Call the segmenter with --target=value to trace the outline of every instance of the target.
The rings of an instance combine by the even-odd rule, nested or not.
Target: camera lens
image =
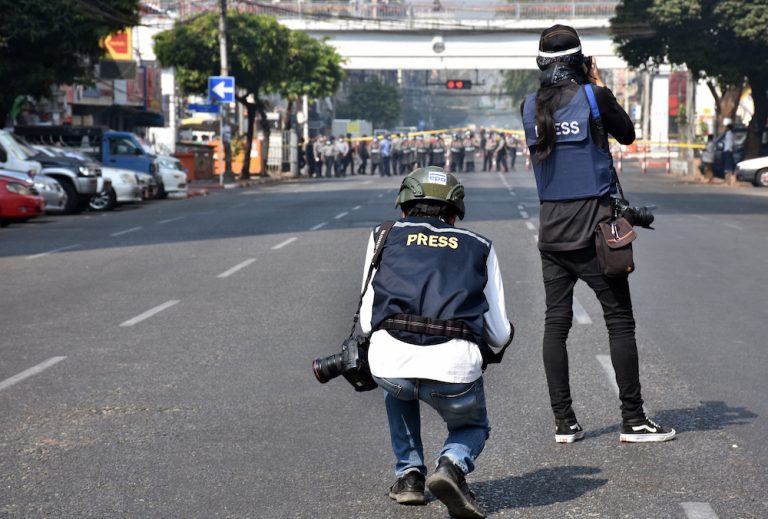
[[[330,380],[342,374],[343,361],[342,354],[334,354],[327,357],[315,359],[312,366],[313,372],[318,382],[325,384]]]

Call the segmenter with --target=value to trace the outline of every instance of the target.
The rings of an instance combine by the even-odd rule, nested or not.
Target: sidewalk
[[[188,185],[188,197],[199,196],[206,196],[212,191],[227,189],[234,189],[250,187],[262,185],[272,185],[286,181],[300,179],[301,177],[292,176],[286,173],[286,175],[262,176],[253,176],[247,180],[236,180],[232,182],[219,183],[218,176],[211,179],[190,181]]]

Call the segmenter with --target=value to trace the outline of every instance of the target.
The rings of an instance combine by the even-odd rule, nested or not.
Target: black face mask
[[[572,82],[578,84],[583,84],[587,82],[586,76],[581,67],[576,67],[560,62],[552,62],[542,69],[539,78],[541,87],[548,87],[566,82]]]

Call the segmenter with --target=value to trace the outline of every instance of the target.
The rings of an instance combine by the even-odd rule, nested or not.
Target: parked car
[[[63,212],[67,214],[77,213],[85,209],[91,196],[97,192],[100,173],[99,165],[90,160],[81,160],[57,155],[44,146],[29,146],[16,137],[15,144],[24,155],[42,165],[42,172],[58,181],[66,196]]]
[[[174,157],[165,155],[160,155],[157,157],[159,169],[162,180],[161,190],[158,196],[162,199],[170,193],[187,193],[187,172],[180,160]]]
[[[142,188],[134,171],[116,168],[102,167],[102,176],[112,181],[109,189],[102,190],[91,198],[90,209],[97,211],[111,210],[116,204],[142,202]]]
[[[737,163],[736,168],[736,176],[738,180],[752,182],[754,186],[761,187],[768,187],[768,156],[745,160]]]
[[[3,176],[14,178],[16,180],[34,187],[38,195],[42,197],[44,201],[46,213],[63,213],[66,205],[67,196],[58,181],[53,178],[43,174],[39,174],[29,178],[28,174],[8,171],[0,171]]]
[[[26,183],[13,178],[0,175],[0,227],[4,227],[14,221],[25,221],[31,218],[44,214],[44,210],[45,203],[42,197],[37,194],[34,187]]]

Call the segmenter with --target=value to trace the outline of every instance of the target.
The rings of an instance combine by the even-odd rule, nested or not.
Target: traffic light
[[[445,84],[446,88],[450,90],[467,89],[471,89],[472,85],[472,81],[463,79],[448,79]]]

